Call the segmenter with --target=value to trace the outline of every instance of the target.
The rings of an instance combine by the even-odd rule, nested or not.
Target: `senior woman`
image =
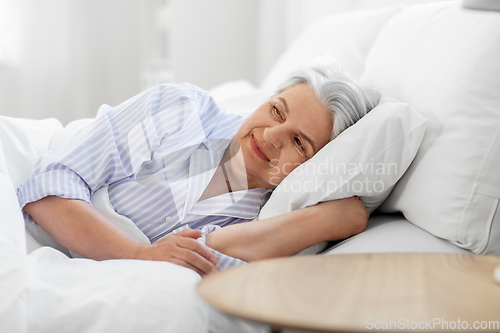
[[[336,64],[330,63],[302,69],[293,73],[274,95],[246,119],[226,112],[217,106],[207,92],[188,84],[156,86],[115,107],[103,106],[92,124],[75,135],[62,146],[43,155],[33,167],[30,178],[18,188],[18,197],[28,219],[38,224],[57,241],[68,249],[85,257],[100,260],[122,258],[167,261],[190,268],[203,275],[217,269],[217,253],[247,261],[291,255],[320,242],[345,238],[364,230],[368,215],[361,201],[356,197],[322,203],[270,219],[258,220],[258,214],[266,196],[295,167],[306,161],[330,141],[376,106],[380,98],[377,91],[341,70]],[[90,204],[91,195],[104,186],[108,186],[109,200],[116,212],[131,219],[150,240],[151,244],[138,240],[116,226]],[[214,231],[202,236],[206,243],[196,241],[208,226],[216,226]]]

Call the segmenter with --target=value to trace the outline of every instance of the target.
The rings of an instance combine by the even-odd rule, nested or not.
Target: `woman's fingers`
[[[174,235],[176,235],[184,237],[187,237],[195,239],[201,237],[202,231],[198,229],[191,229],[189,228],[182,230]]]
[[[139,259],[165,261],[179,263],[183,266],[193,269],[201,275],[208,274],[215,270],[217,261],[215,256],[209,248],[198,242],[194,239],[199,231],[192,230],[167,236],[155,244],[144,247],[140,252]]]
[[[198,267],[193,266],[190,264],[182,260],[175,258],[171,258],[168,262],[174,263],[174,264],[188,268],[195,271],[196,272],[201,276],[203,276],[207,274],[205,273],[197,268]]]
[[[211,250],[209,248],[202,244],[190,238],[183,237],[178,240],[180,246],[191,251],[193,251],[199,254],[214,264],[217,264],[217,260],[215,256]]]
[[[195,267],[197,272],[202,272],[201,275],[210,273],[216,270],[215,265],[200,255],[196,252],[180,248],[172,254],[174,258],[183,262],[190,266]]]

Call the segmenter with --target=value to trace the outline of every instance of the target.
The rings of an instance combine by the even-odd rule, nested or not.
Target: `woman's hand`
[[[320,203],[315,206],[322,218],[321,220],[326,223],[323,227],[329,235],[329,240],[335,240],[344,239],[364,231],[366,226],[369,215],[368,211],[365,209],[364,204],[357,196],[342,199],[323,202]]]
[[[141,260],[151,260],[166,261],[192,269],[202,276],[210,273],[216,270],[217,259],[210,249],[195,240],[201,236],[201,230],[185,229],[176,234],[172,234],[165,237],[153,245],[145,245],[139,248],[137,258]]]

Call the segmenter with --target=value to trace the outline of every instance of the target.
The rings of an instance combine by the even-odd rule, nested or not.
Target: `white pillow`
[[[276,188],[260,213],[259,219],[268,218],[312,205],[319,202],[350,197],[355,195],[360,196],[369,212],[373,212],[387,197],[395,184],[407,169],[416,154],[426,128],[426,120],[410,105],[399,102],[388,96],[383,96],[378,106],[324,147],[312,158],[295,169]]]
[[[362,78],[381,88],[399,100],[411,104],[429,120],[427,131],[414,162],[398,184],[382,208],[386,212],[401,211],[409,221],[439,237],[447,239],[459,246],[477,253],[500,253],[500,213],[499,209],[500,185],[500,13],[462,9],[459,1],[414,6],[403,10],[390,21],[381,32],[367,59],[366,70]]]
[[[0,138],[3,148],[6,169],[8,170],[13,187],[13,203],[22,221],[20,225],[24,231],[24,223],[17,199],[16,191],[17,187],[25,181],[29,176],[32,165],[36,161],[39,156],[48,151],[51,139],[54,134],[61,131],[63,127],[61,123],[55,119],[48,119],[40,120],[17,118],[0,116]],[[29,230],[26,239],[23,231],[22,234],[23,244],[27,239],[30,251],[38,246],[37,242],[43,245],[50,245],[64,252],[66,250],[37,225],[33,223],[28,223],[25,227]],[[23,250],[26,254],[26,245],[23,245]],[[10,233],[8,237],[14,237]]]
[[[38,157],[49,149],[49,145],[52,135],[63,128],[62,124],[56,119],[35,120],[0,116],[0,140],[2,143],[7,166],[15,188],[16,188],[28,178],[32,166]]]
[[[261,88],[273,91],[291,71],[308,64],[318,56],[327,54],[334,58],[337,63],[350,73],[358,77],[363,73],[366,56],[371,46],[382,27],[400,9],[395,7],[375,10],[348,12],[331,15],[318,21],[302,32],[299,36],[281,56],[261,84]]]

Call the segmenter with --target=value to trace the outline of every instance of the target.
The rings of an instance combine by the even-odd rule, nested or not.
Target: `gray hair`
[[[278,94],[298,84],[304,83],[311,87],[316,93],[320,101],[324,103],[332,115],[333,119],[333,129],[330,138],[332,140],[349,127],[354,124],[376,106],[381,98],[380,93],[377,89],[351,75],[345,71],[335,62],[329,61],[329,62],[301,68],[293,72],[289,75],[288,79],[278,86]]]

